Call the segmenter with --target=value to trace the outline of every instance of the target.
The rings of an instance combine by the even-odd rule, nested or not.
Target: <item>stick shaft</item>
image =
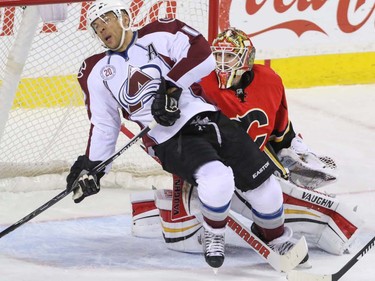
[[[364,255],[368,253],[375,244],[375,237],[373,237],[354,257],[350,260],[336,273],[332,275],[332,281],[336,281],[340,279],[343,275],[357,263]]]
[[[32,219],[52,206],[64,198],[70,193],[72,192],[72,188],[70,191],[66,189],[47,202],[27,215],[1,232],[0,233],[0,238],[6,235]],[[156,121],[152,121],[149,126],[148,126],[143,129],[136,135],[125,145],[121,149],[99,164],[93,169],[93,173],[97,173],[104,170],[107,165],[111,163],[128,149],[135,143],[145,135],[156,125]]]

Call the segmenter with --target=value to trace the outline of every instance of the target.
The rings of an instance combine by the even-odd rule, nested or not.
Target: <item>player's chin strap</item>
[[[118,19],[120,25],[122,29],[122,33],[120,42],[117,48],[113,49],[110,50],[115,51],[116,51],[120,49],[122,47],[125,40],[125,35],[127,30],[130,30],[130,23],[129,21],[129,26],[126,28],[123,23],[123,18],[121,15]]]
[[[121,15],[118,19],[118,21],[122,29],[121,39],[119,45],[115,48],[110,48],[111,51],[118,51],[123,45],[125,41],[126,36],[126,31],[131,29],[131,22],[129,18],[129,22],[128,27],[125,27],[123,23],[123,18]],[[97,38],[101,43],[103,47],[108,48],[108,46],[96,35]]]

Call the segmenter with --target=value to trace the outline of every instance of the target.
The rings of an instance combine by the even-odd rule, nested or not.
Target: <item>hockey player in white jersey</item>
[[[179,176],[188,182],[197,186],[203,220],[203,248],[206,261],[213,268],[219,268],[224,262],[225,229],[230,205],[235,186],[251,199],[259,219],[256,223],[266,241],[282,245],[290,240],[290,230],[284,227],[283,200],[280,185],[272,174],[275,168],[265,155],[240,127],[236,126],[214,106],[205,100],[202,88],[195,82],[207,75],[215,68],[215,62],[208,43],[200,33],[181,21],[173,19],[160,19],[151,23],[136,31],[131,31],[132,21],[127,5],[121,0],[105,0],[94,2],[88,11],[87,20],[89,26],[108,51],[87,58],[81,66],[78,77],[80,85],[85,95],[85,100],[91,125],[88,143],[85,155],[80,155],[73,165],[67,178],[68,189],[74,191],[73,199],[77,203],[100,190],[100,179],[105,173],[93,174],[89,171],[99,163],[113,154],[120,129],[120,110],[126,119],[136,122],[141,127],[147,126],[155,119],[158,125],[152,129],[144,140],[145,144],[154,150],[155,154],[160,160],[164,170]]]

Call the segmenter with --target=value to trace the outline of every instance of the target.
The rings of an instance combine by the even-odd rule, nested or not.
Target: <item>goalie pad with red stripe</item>
[[[159,215],[159,211],[155,205],[154,190],[144,191],[130,194],[130,199],[132,207],[132,225],[131,229],[132,231],[132,235],[138,237],[147,238],[160,237],[161,233],[162,233],[160,223]]]
[[[173,200],[173,190],[155,190],[155,200],[160,216],[160,223],[164,240],[168,248],[174,250],[183,252],[198,253],[202,253],[202,242],[201,238],[203,233],[202,218],[198,215],[189,215],[182,201],[179,195],[179,199]]]
[[[314,245],[332,254],[341,255],[346,251],[357,236],[360,228],[363,224],[363,220],[357,215],[354,208],[350,208],[337,199],[322,193],[298,187],[286,181],[280,179],[280,183],[282,187],[284,196],[284,203],[285,223],[291,227],[293,231],[303,234],[309,243]]]
[[[284,195],[284,203],[285,223],[292,228],[294,233],[299,233],[305,236],[310,246],[315,246],[331,254],[340,255],[344,253],[357,236],[359,228],[364,223],[358,216],[355,211],[346,206],[337,199],[324,194],[298,187],[287,181],[279,179]],[[154,191],[156,205],[154,211],[158,209],[161,228],[164,239],[169,249],[186,252],[202,252],[201,239],[201,228],[199,208],[199,201],[192,187],[182,181],[178,183],[177,192],[172,192],[172,190],[158,190]],[[231,209],[251,220],[251,207],[243,201],[237,199],[232,201]],[[148,220],[145,218],[142,227],[145,223]],[[138,229],[132,233],[139,233]],[[140,219],[140,214],[138,214],[138,222]],[[150,205],[150,201],[144,203]],[[134,223],[132,227],[138,227]],[[145,217],[150,214],[146,212]]]

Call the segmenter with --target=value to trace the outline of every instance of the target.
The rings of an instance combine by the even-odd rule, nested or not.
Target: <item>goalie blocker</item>
[[[180,178],[174,178],[174,191],[166,189],[141,192],[131,194],[131,201],[133,209],[133,219],[132,232],[135,237],[158,237],[162,235],[169,249],[183,252],[202,253],[201,236],[202,227],[199,206],[199,201],[195,194],[195,188],[191,188],[190,184],[184,183]],[[331,254],[340,255],[345,252],[356,237],[359,229],[363,222],[355,212],[336,199],[315,191],[301,188],[287,181],[279,179],[284,195],[285,224],[293,229],[293,233],[299,233],[305,236],[310,246],[315,246]],[[231,210],[251,220],[251,206],[248,206],[237,191],[232,200]]]

